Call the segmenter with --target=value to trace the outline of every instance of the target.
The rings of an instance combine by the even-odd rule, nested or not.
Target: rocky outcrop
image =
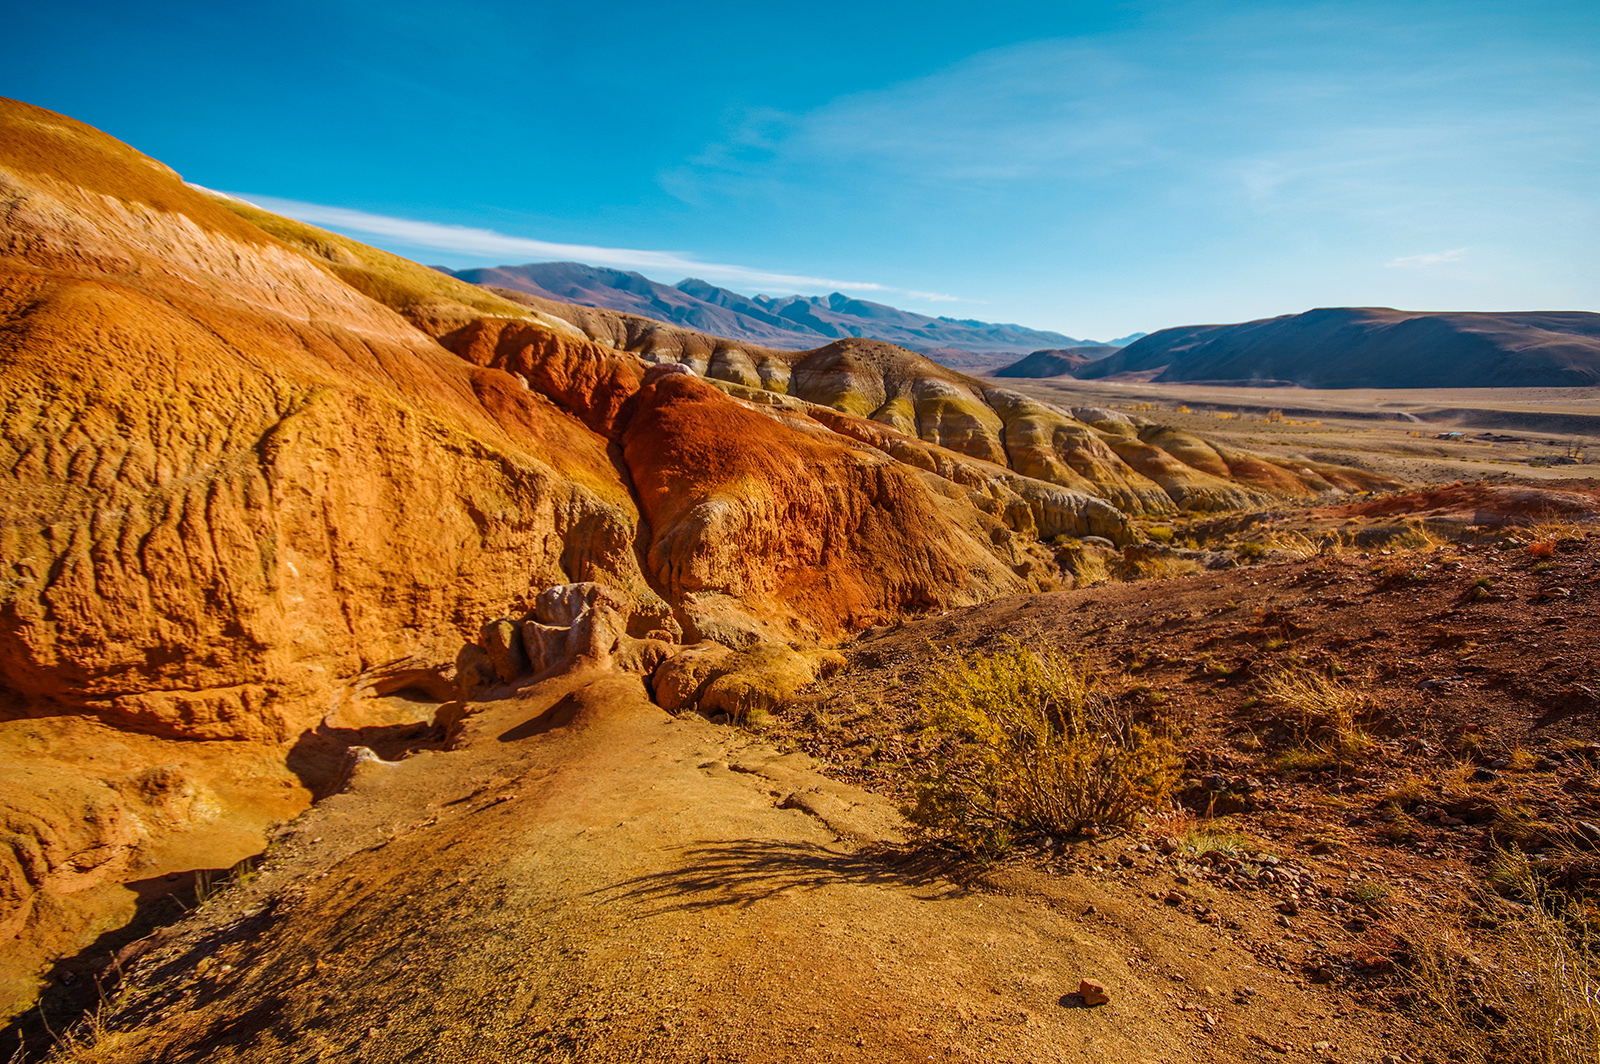
[[[679,364],[741,398],[778,409],[802,409],[778,396],[884,424],[903,436],[1010,469],[1024,477],[1107,500],[1120,509],[1137,514],[1252,507],[1287,498],[1309,499],[1322,494],[1398,489],[1395,479],[1359,469],[1285,462],[1274,457],[1237,451],[1219,465],[1208,444],[1190,446],[1192,439],[1145,420],[1098,408],[1069,410],[984,384],[889,343],[849,338],[809,351],[788,351],[748,346],[625,314],[584,307],[566,307],[508,293],[550,313],[566,316],[587,334],[617,350],[634,352],[650,363]],[[504,354],[487,356],[481,335],[462,348],[473,359],[499,358],[494,364],[511,364]]]
[[[248,748],[276,767],[273,816],[288,817],[329,786],[346,745],[382,747],[389,729],[429,728],[446,695],[591,662],[653,676],[674,646],[711,639],[739,652],[780,643],[810,648],[905,614],[1054,586],[1062,573],[1039,537],[1096,534],[1126,541],[1129,521],[1110,496],[1149,508],[1171,506],[1197,472],[1154,442],[1073,419],[991,398],[982,385],[891,346],[850,340],[808,353],[777,353],[697,341],[673,355],[625,350],[633,333],[601,337],[591,329],[346,239],[185,185],[171,170],[85,125],[21,103],[0,105],[0,662],[0,767],[40,763],[28,736],[73,720],[152,743],[128,763],[146,767]],[[52,761],[63,788],[25,772],[8,794],[18,841],[4,901],[11,915],[76,883],[77,854],[132,850],[130,809],[151,832],[146,851],[172,830],[122,800],[49,843],[54,821],[34,814],[121,786],[128,767]],[[774,651],[786,664],[747,662],[738,672],[765,677],[723,695],[695,690],[736,716],[789,689],[806,670]],[[108,856],[90,878],[107,883],[150,862]]]
[[[854,439],[799,429],[692,379],[646,382],[647,363],[475,288],[360,245],[191,190],[168,170],[89,128],[34,108],[6,107],[7,143],[37,146],[0,162],[10,205],[0,266],[5,372],[0,385],[0,488],[7,502],[0,543],[9,570],[0,589],[0,681],[29,715],[74,711],[169,737],[288,742],[358,690],[363,677],[401,660],[445,666],[467,636],[529,589],[596,579],[615,589],[652,628],[672,619],[692,636],[830,638],[885,615],[1049,583],[1048,560],[993,541],[994,517]],[[51,160],[94,160],[66,171]],[[778,383],[754,363],[752,381]]]
[[[0,553],[9,568],[0,587],[0,680],[28,715],[84,711],[128,727],[175,737],[290,741],[341,699],[340,688],[369,670],[405,657],[449,661],[470,618],[493,611],[524,587],[599,573],[621,589],[648,590],[632,556],[638,513],[602,439],[530,394],[497,387],[399,315],[133,151],[70,120],[16,104],[2,110],[7,145],[39,143],[34,154],[0,159],[0,178],[10,205],[0,259],[0,315],[5,322],[0,381]],[[565,441],[561,448],[540,447],[538,430]],[[78,160],[70,172],[49,169],[52,159]]]
[[[677,649],[679,632],[674,621],[637,613],[627,597],[601,584],[586,582],[548,588],[536,596],[531,609],[519,618],[500,618],[484,625],[476,641],[465,644],[457,657],[458,694],[463,698],[474,698],[507,685],[530,682],[582,668],[602,670],[614,668],[647,676]],[[670,628],[652,628],[640,639],[628,631],[659,620]]]
[[[578,583],[549,588],[537,595],[532,608],[521,618],[501,618],[484,625],[477,640],[462,647],[457,663],[461,699],[484,699],[570,672],[616,670],[649,678],[655,702],[672,713],[696,710],[713,719],[749,720],[771,710],[807,686],[844,666],[844,655],[828,649],[801,650],[778,642],[751,642],[740,650],[709,639],[683,647],[676,631],[654,630],[640,639],[627,634],[636,625],[627,598],[597,583]]]
[[[682,646],[677,630],[656,629],[639,638],[628,633],[639,625],[625,596],[593,582],[554,586],[539,593],[525,616],[500,618],[484,625],[477,639],[464,645],[457,659],[458,693],[462,699],[483,699],[573,671],[614,669],[650,678],[655,701],[670,713],[696,709],[708,716],[740,720],[770,710],[808,685],[844,666],[844,656],[828,649],[799,650],[786,644],[768,641],[748,642],[740,650],[710,639]]]

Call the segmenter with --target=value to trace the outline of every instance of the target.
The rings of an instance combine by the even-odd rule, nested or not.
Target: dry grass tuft
[[[1587,538],[1587,532],[1582,526],[1572,522],[1552,521],[1542,521],[1532,525],[1523,532],[1523,537],[1527,539],[1527,548],[1530,555],[1537,558],[1551,558],[1564,544],[1581,542]]]
[[[1306,560],[1329,552],[1331,546],[1339,541],[1335,538],[1318,541],[1298,530],[1284,529],[1271,532],[1263,538],[1262,544],[1264,548],[1285,552],[1301,560]]]
[[[1410,552],[1432,550],[1453,545],[1452,541],[1438,534],[1419,521],[1413,520],[1407,522],[1407,528],[1392,537],[1383,545],[1387,548],[1399,552]]]
[[[1307,760],[1322,763],[1346,763],[1367,751],[1374,745],[1361,723],[1366,704],[1362,696],[1335,678],[1299,667],[1291,667],[1269,674],[1262,684],[1262,697],[1288,711],[1300,748],[1284,767],[1307,767]]]
[[[1155,556],[1141,560],[1130,566],[1129,579],[1136,580],[1169,579],[1192,575],[1203,571],[1203,566],[1195,559],[1167,556]]]
[[[929,834],[980,854],[1000,853],[1020,837],[1076,834],[1088,829],[1126,829],[1169,797],[1179,769],[1172,743],[1140,726],[1101,693],[1082,659],[1048,648],[1036,650],[1010,638],[998,653],[945,656],[929,677],[921,705],[925,725],[943,739],[927,772],[916,780],[909,818]]]
[[[1484,1064],[1588,1064],[1600,1059],[1600,947],[1586,905],[1545,885],[1520,850],[1501,851],[1492,863],[1491,882],[1508,898],[1485,893],[1478,902],[1495,927],[1472,940],[1460,929],[1414,928],[1410,934],[1410,981],[1424,1016],[1453,1059]]]
[[[1260,852],[1262,848],[1260,841],[1249,835],[1226,827],[1218,827],[1216,821],[1209,819],[1198,819],[1177,835],[1183,852],[1196,855],[1214,852],[1237,858],[1249,854]]]
[[[1075,587],[1083,588],[1095,586],[1109,582],[1112,578],[1104,558],[1096,554],[1082,554],[1074,561],[1071,567]]]

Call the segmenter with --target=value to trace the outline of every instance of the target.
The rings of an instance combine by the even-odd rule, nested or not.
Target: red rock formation
[[[605,345],[632,351],[653,362],[683,364],[736,396],[767,405],[784,396],[886,425],[905,436],[1009,469],[1023,476],[1104,499],[1130,513],[1238,509],[1330,493],[1390,490],[1403,486],[1394,479],[1361,469],[1281,460],[1271,456],[1221,450],[1194,436],[1100,408],[1066,410],[974,379],[891,343],[849,338],[807,352],[752,347],[629,314],[558,303],[496,288],[507,297],[564,320]]]
[[[824,639],[902,611],[948,601],[953,587],[965,595],[992,595],[1027,586],[984,545],[940,511],[928,489],[905,467],[832,434],[803,435],[732,399],[690,374],[667,372],[665,365],[649,374],[621,439],[643,512],[653,531],[647,565],[658,586],[692,616],[711,599],[755,622],[799,618],[803,634]],[[701,620],[699,634],[711,634]]]
[[[187,186],[171,170],[89,127],[23,103],[0,105],[0,539],[0,768],[29,761],[30,729],[72,720],[141,734],[123,764],[52,767],[100,827],[74,834],[35,812],[58,802],[56,785],[23,772],[7,797],[12,863],[0,862],[0,926],[50,907],[43,896],[157,868],[135,852],[140,830],[168,831],[126,780],[166,761],[192,761],[214,747],[255,749],[281,770],[293,749],[428,715],[447,686],[460,647],[479,636],[496,678],[515,677],[518,630],[483,632],[483,620],[529,609],[529,592],[586,581],[606,585],[632,640],[709,636],[736,646],[767,637],[824,642],[904,613],[1052,585],[1058,571],[1035,537],[1092,533],[1125,538],[1127,518],[1104,500],[1008,470],[1002,418],[970,379],[906,362],[899,349],[848,342],[788,358],[712,345],[705,364],[729,379],[716,385],[587,338],[576,325],[360,244]],[[1089,488],[1138,475],[1116,468],[1105,452],[1103,478],[1075,473]],[[305,803],[322,770],[304,769],[287,806]],[[383,701],[401,690],[420,691],[417,711]],[[108,855],[72,871],[86,849]],[[154,737],[185,741],[180,758]]]

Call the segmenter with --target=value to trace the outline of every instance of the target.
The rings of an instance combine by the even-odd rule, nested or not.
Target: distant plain
[[[1364,467],[1415,483],[1440,483],[1466,478],[1556,480],[1600,476],[1600,388],[1366,389],[1334,390],[1077,380],[1065,377],[1044,379],[988,378],[988,382],[1060,406],[1106,406],[1240,447]],[[1462,433],[1459,439],[1436,439],[1444,433]],[[1570,455],[1577,459],[1573,465],[1560,461]]]

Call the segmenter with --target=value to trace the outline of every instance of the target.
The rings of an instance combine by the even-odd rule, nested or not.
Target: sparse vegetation
[[[1093,553],[1083,553],[1076,558],[1071,567],[1075,582],[1077,587],[1090,587],[1108,582],[1111,577],[1103,557]]]
[[[1010,638],[998,653],[962,657],[947,655],[931,675],[920,707],[925,725],[943,739],[928,771],[916,780],[910,818],[926,832],[977,853],[1000,853],[1018,838],[1033,835],[1071,835],[1088,828],[1124,830],[1169,796],[1179,770],[1171,742],[1136,723],[1103,694],[1083,660],[1049,648],[1034,649]]]
[[[1383,795],[1383,802],[1399,807],[1413,804],[1424,799],[1429,793],[1427,781],[1414,773],[1407,773],[1388,788]]]
[[[1364,880],[1351,888],[1349,892],[1349,899],[1354,903],[1372,909],[1378,909],[1383,907],[1387,904],[1390,892],[1386,886],[1375,880]]]
[[[1535,557],[1546,558],[1551,556],[1564,545],[1583,541],[1587,534],[1582,526],[1572,522],[1550,521],[1543,521],[1533,525],[1526,530],[1526,535],[1529,539],[1528,552]]]
[[[1460,929],[1415,928],[1411,934],[1411,982],[1420,1005],[1419,1013],[1434,1021],[1434,1032],[1456,1060],[1503,1064],[1590,1064],[1600,1058],[1600,946],[1582,901],[1545,884],[1521,850],[1511,849],[1496,853],[1487,879],[1494,892],[1482,891],[1476,902],[1494,927],[1470,940]]]
[[[1279,751],[1270,759],[1270,763],[1274,768],[1284,771],[1297,771],[1312,772],[1335,767],[1340,763],[1339,759],[1325,749],[1302,747],[1293,747]]]
[[[1398,551],[1418,551],[1429,550],[1448,545],[1449,541],[1441,537],[1419,522],[1411,522],[1405,530],[1392,537],[1385,545],[1390,549]]]
[[[1177,836],[1180,846],[1184,852],[1194,854],[1216,852],[1235,857],[1260,850],[1260,843],[1250,836],[1235,830],[1217,826],[1215,820],[1201,819],[1191,824]]]
[[[1338,541],[1325,539],[1319,542],[1302,532],[1294,529],[1273,530],[1260,546],[1267,549],[1282,551],[1302,560],[1313,558],[1326,551],[1331,543]]]
[[[1304,668],[1286,668],[1268,675],[1262,685],[1262,697],[1288,711],[1299,749],[1291,753],[1300,754],[1303,762],[1281,766],[1304,768],[1348,761],[1370,749],[1372,742],[1361,723],[1365,708],[1361,695],[1338,680]]]
[[[1130,565],[1128,574],[1131,579],[1170,579],[1194,574],[1203,571],[1203,567],[1195,559],[1159,555],[1140,560]]]

